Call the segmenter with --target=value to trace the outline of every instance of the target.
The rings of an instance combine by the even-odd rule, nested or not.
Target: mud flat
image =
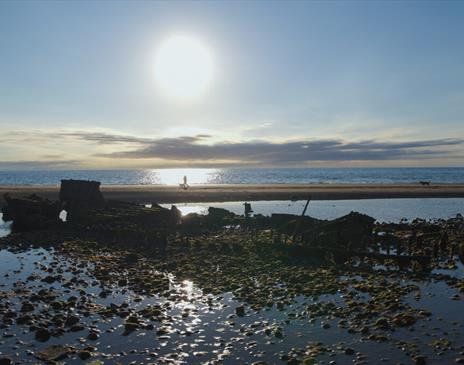
[[[237,185],[195,185],[186,190],[181,189],[176,186],[154,185],[102,185],[101,189],[107,199],[140,203],[150,203],[155,201],[159,203],[196,202],[254,201],[279,200],[304,200],[310,198],[314,200],[369,199],[392,198],[451,198],[464,197],[464,184],[433,184],[429,186],[425,186],[418,184],[406,184],[402,185],[396,184],[380,184],[376,185],[368,184],[324,184],[290,185],[284,184],[262,185],[235,184]],[[9,192],[16,196],[35,194],[54,200],[58,199],[59,186],[50,186],[0,185],[0,195]],[[4,200],[0,199],[0,205]]]

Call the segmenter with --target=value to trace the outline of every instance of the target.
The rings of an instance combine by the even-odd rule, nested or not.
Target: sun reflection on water
[[[147,170],[142,180],[144,184],[178,185],[183,182],[183,177],[186,176],[188,185],[197,184],[206,184],[211,183],[216,180],[217,176],[221,173],[221,169],[197,168],[175,168],[171,169],[159,169]]]
[[[189,280],[184,280],[182,283],[182,287],[183,291],[185,291],[187,295],[192,295],[194,286],[193,287],[193,282]]]

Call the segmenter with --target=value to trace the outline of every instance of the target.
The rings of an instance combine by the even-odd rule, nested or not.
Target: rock
[[[413,325],[417,320],[415,317],[409,314],[405,313],[401,313],[396,315],[395,315],[392,320],[392,321],[396,326],[403,327]]]
[[[56,278],[54,276],[50,275],[47,276],[41,280],[49,284],[53,284],[51,283],[55,282]]]
[[[365,326],[363,326],[360,331],[361,333],[365,334],[369,334],[370,330],[369,327]]]
[[[238,307],[236,307],[235,311],[238,316],[244,316],[245,314],[245,307],[242,305]]]
[[[79,358],[83,360],[85,360],[91,357],[92,355],[90,351],[83,350],[78,353]]]
[[[457,358],[456,357],[455,362],[459,364],[464,364],[464,357],[460,357],[462,358]]]
[[[41,360],[46,361],[55,361],[60,360],[66,357],[72,350],[73,349],[68,346],[62,345],[54,345],[47,347],[42,350],[36,354],[36,357]]]
[[[67,319],[66,317],[65,326],[70,327],[78,323],[79,322],[79,318],[76,316],[69,316]]]
[[[129,335],[129,334],[137,329],[138,329],[139,325],[138,323],[132,322],[126,322],[124,328],[123,336],[124,335]]]
[[[99,334],[96,332],[90,332],[87,337],[89,340],[93,340],[94,341],[98,339],[99,338]]]
[[[423,356],[418,355],[420,356],[414,356],[414,361],[416,365],[425,365],[426,363],[426,358]]]
[[[73,332],[78,332],[83,330],[86,328],[82,325],[74,325],[70,327],[70,331]]]
[[[161,328],[157,330],[156,333],[157,336],[162,336],[168,333],[168,332],[165,328]]]
[[[22,315],[16,319],[16,323],[20,325],[28,324],[32,324],[32,317],[29,315]]]
[[[48,330],[44,328],[38,328],[35,333],[35,339],[42,342],[45,342],[49,340],[51,336]]]
[[[208,217],[215,220],[221,220],[229,217],[230,218],[231,218],[235,216],[235,214],[225,209],[221,208],[209,207],[208,210]]]
[[[0,358],[0,365],[9,365],[13,364],[12,360],[10,358],[4,357],[5,358]]]
[[[345,350],[345,354],[348,355],[352,355],[356,352],[351,348],[346,348]]]
[[[375,323],[375,326],[379,328],[386,329],[390,327],[389,324],[388,319],[384,317],[381,317],[377,319]]]
[[[23,303],[21,308],[21,312],[29,312],[34,310],[34,306],[33,304],[29,302],[24,302],[26,303]]]

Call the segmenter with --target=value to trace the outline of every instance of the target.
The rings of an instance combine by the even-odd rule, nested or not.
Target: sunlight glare
[[[206,91],[211,82],[213,74],[213,60],[210,50],[200,41],[192,37],[183,35],[177,35],[166,40],[160,47],[156,56],[155,67],[155,75],[157,82],[164,93],[172,97],[179,99],[190,99],[201,95]]]
[[[161,184],[170,185],[177,185],[183,182],[183,176],[187,176],[187,181],[189,185],[196,184],[207,184],[217,171],[217,169],[199,168],[178,168],[174,169],[159,169],[155,170]]]

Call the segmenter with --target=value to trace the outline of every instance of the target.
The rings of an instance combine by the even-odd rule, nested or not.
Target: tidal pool
[[[316,218],[325,219],[334,219],[354,211],[369,215],[375,218],[380,222],[397,222],[403,219],[411,220],[415,218],[429,219],[448,218],[454,217],[458,214],[464,214],[464,198],[409,198],[407,199],[374,199],[352,200],[329,200],[331,201],[317,200],[311,201],[306,214]],[[306,201],[255,201],[250,203],[255,214],[271,215],[272,213],[301,214],[305,205]],[[213,202],[209,203],[181,203],[175,204],[181,211],[185,215],[189,213],[207,214],[207,208],[210,206],[229,210],[236,214],[244,214],[244,209],[243,202]],[[165,207],[170,207],[170,204],[161,204]]]
[[[92,250],[73,253],[71,249],[60,252],[52,248],[4,248],[0,252],[0,313],[3,318],[2,337],[0,341],[0,358],[6,356],[21,363],[37,363],[37,356],[50,345],[71,346],[74,350],[69,352],[64,360],[68,364],[82,364],[80,357],[90,355],[89,360],[98,360],[105,364],[127,363],[136,364],[156,363],[193,364],[207,363],[248,364],[258,361],[265,361],[269,364],[290,362],[294,359],[305,357],[320,364],[411,363],[411,352],[420,353],[430,364],[453,363],[463,350],[464,338],[461,294],[437,273],[423,278],[408,278],[388,272],[362,275],[346,273],[338,277],[339,291],[332,294],[312,295],[298,295],[287,301],[284,286],[282,301],[284,305],[278,305],[279,299],[272,305],[256,311],[229,292],[211,294],[195,281],[177,277],[169,271],[169,261],[151,263],[144,259],[138,259],[143,271],[166,281],[168,285],[163,295],[139,293],[128,284],[137,267],[114,265],[113,253],[107,250]],[[359,325],[364,309],[360,305],[368,305],[383,285],[376,285],[376,277],[386,281],[385,291],[392,291],[388,284],[393,282],[400,288],[406,288],[403,302],[413,310],[423,310],[431,313],[412,325],[384,331],[385,340],[369,340],[369,335],[377,331],[373,326],[368,332],[361,330]],[[45,341],[36,340],[37,327],[47,329],[51,336]],[[74,325],[66,325],[70,318],[75,318]],[[238,315],[238,308],[244,308],[243,315]],[[263,285],[256,276],[257,285]],[[128,322],[134,324],[128,331]],[[373,290],[363,288],[373,285]],[[398,305],[402,302],[398,293]]]

